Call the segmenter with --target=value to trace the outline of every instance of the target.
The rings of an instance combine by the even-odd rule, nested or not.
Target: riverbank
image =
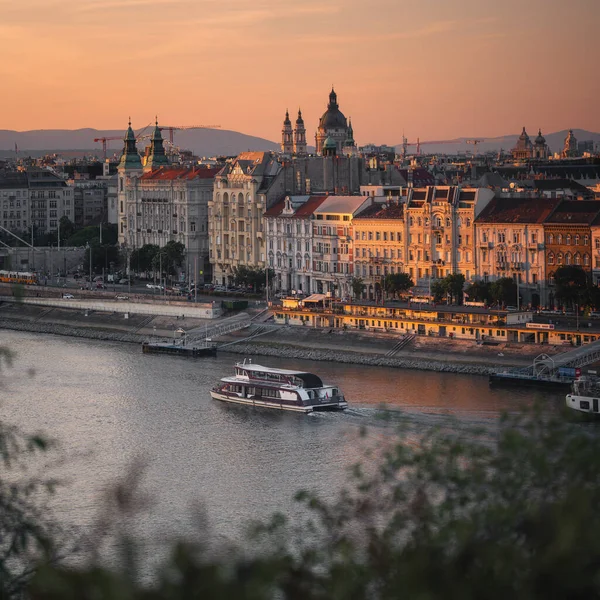
[[[504,344],[493,346],[478,345],[472,342],[437,338],[417,337],[404,348],[397,350],[399,336],[392,334],[379,334],[354,331],[336,331],[257,324],[245,329],[212,340],[224,346],[220,351],[235,354],[272,356],[342,363],[483,375],[498,371],[498,367],[525,366],[531,364],[533,358],[543,352],[550,354],[561,352],[563,348],[517,344]],[[2,303],[0,307],[0,328],[31,332],[138,344],[153,337],[171,339],[176,328],[183,327],[188,333],[205,328],[207,321],[202,319],[178,318],[130,314],[127,319],[118,314]],[[211,325],[217,324],[214,319],[209,321]]]

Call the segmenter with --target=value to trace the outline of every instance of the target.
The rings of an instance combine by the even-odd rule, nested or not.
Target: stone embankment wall
[[[310,349],[294,347],[283,345],[259,343],[245,344],[241,342],[238,344],[229,346],[223,351],[231,353],[249,355],[258,355],[321,361],[378,366],[393,367],[442,372],[460,373],[474,375],[487,375],[497,372],[498,368],[492,365],[477,365],[452,363],[450,356],[448,361],[423,360],[422,358],[416,358],[397,357],[387,358],[383,356],[340,350],[332,350]]]
[[[79,311],[94,311],[127,314],[132,313],[178,317],[212,319],[220,317],[223,311],[218,304],[193,304],[180,302],[152,303],[148,303],[108,300],[85,300],[54,298],[33,298],[27,297],[18,299],[19,303],[65,309],[75,309]],[[0,297],[0,301],[16,301],[14,297]]]

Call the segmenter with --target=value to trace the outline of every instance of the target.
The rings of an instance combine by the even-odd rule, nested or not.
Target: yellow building
[[[354,274],[363,280],[365,286],[363,295],[369,299],[374,299],[380,295],[385,275],[403,272],[404,262],[404,208],[397,198],[389,202],[373,204],[353,219],[354,249]]]

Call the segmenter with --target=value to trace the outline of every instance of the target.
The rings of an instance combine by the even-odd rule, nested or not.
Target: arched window
[[[438,227],[442,227],[442,221],[441,217],[437,216],[435,218],[435,226]]]
[[[584,245],[587,246],[589,242],[589,237],[590,236],[586,235],[584,237]]]
[[[417,223],[419,227],[422,226],[422,221],[421,217],[418,217],[417,219]]]
[[[554,265],[555,263],[555,257],[554,253],[549,253],[548,256],[548,264],[550,265]]]
[[[221,198],[221,195],[218,191],[216,194],[216,201],[219,202],[220,202]]]
[[[238,203],[241,205],[243,205],[244,201],[244,197],[243,193],[240,192],[238,195]]]
[[[584,255],[583,260],[584,266],[589,267],[590,265],[590,257],[587,253],[585,254]]]
[[[558,234],[557,237],[557,244],[562,244],[563,239],[561,234]]]
[[[409,218],[409,226],[414,226],[414,219],[411,215]]]
[[[558,253],[557,258],[557,263],[558,265],[562,265],[563,263],[563,255],[562,253]]]
[[[581,264],[581,255],[578,253],[576,253],[574,259],[574,264],[580,266]]]
[[[466,226],[469,227],[471,226],[471,220],[472,219],[468,218],[466,220]]]
[[[571,236],[572,235],[568,234],[566,236],[566,243],[567,245],[571,245]]]
[[[553,234],[549,234],[548,237],[548,242],[549,244],[553,244],[554,242],[554,238]]]
[[[574,238],[574,243],[575,245],[579,245],[580,243],[580,237],[579,235],[575,235]]]
[[[554,285],[555,281],[554,274],[552,271],[550,274],[549,272],[548,279],[549,285]]]
[[[429,217],[425,217],[424,221],[424,225],[425,227],[429,227],[430,223],[430,221]]]
[[[229,195],[226,191],[223,195],[223,203],[228,203],[229,199]]]
[[[446,219],[446,226],[449,227],[451,226],[451,220],[448,216]]]
[[[569,266],[572,264],[572,256],[570,252],[567,252],[565,256],[565,263],[568,267]]]
[[[251,197],[250,193],[247,193],[246,196],[246,202],[249,204],[251,201]]]

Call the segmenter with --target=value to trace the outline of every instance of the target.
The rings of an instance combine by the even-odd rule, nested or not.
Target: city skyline
[[[593,58],[600,50],[594,31],[600,9],[594,0],[576,0],[568,5],[558,0],[532,0],[524,6],[515,0],[493,5],[469,0],[431,0],[419,4],[390,0],[379,0],[368,5],[354,0],[330,0],[326,5],[312,0],[254,1],[125,0],[76,3],[72,0],[31,0],[20,5],[2,1],[4,20],[0,27],[0,50],[6,59],[0,66],[0,75],[6,83],[0,129],[75,129],[84,127],[125,129],[129,115],[139,128],[145,125],[149,114],[157,114],[161,123],[188,125],[218,124],[227,129],[278,141],[286,108],[293,114],[302,107],[310,145],[333,83],[342,112],[352,119],[358,143],[400,143],[404,132],[409,139],[449,139],[467,135],[492,137],[519,131],[524,123],[530,130],[556,131],[572,127],[600,131],[600,117],[597,107],[600,85],[593,74]]]

